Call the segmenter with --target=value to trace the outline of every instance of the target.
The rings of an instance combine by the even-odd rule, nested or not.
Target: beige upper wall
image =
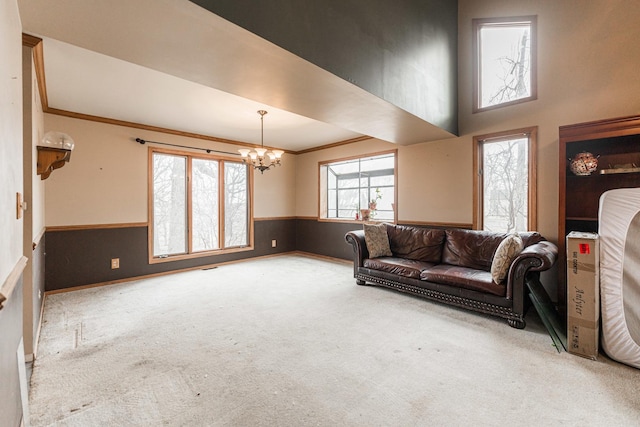
[[[538,126],[538,228],[548,239],[557,241],[558,209],[558,171],[559,165],[558,128],[563,125],[640,114],[640,84],[638,73],[640,66],[640,49],[637,41],[640,37],[640,9],[636,0],[544,0],[533,2],[526,0],[484,0],[480,2],[469,0],[459,0],[459,113],[461,140],[472,149],[472,136],[531,126]],[[538,100],[476,114],[471,113],[472,54],[472,18],[516,16],[537,14],[538,32]],[[470,200],[467,208],[471,214]]]
[[[32,186],[32,228],[34,238],[38,238],[44,233],[45,225],[45,184],[36,173],[37,169],[37,143],[42,140],[44,133],[44,116],[35,71],[35,67],[32,63],[32,74],[33,78],[32,85],[32,90],[33,96],[31,108],[32,114],[32,128],[33,144],[32,151],[32,172],[34,170]]]
[[[400,221],[472,223],[472,137],[476,135],[538,125],[538,230],[549,239],[557,242],[558,188],[558,127],[565,124],[640,114],[639,80],[640,52],[637,42],[640,37],[640,10],[632,0],[555,1],[501,0],[459,0],[459,116],[460,137],[402,147],[374,139],[297,156],[285,155],[283,167],[255,176],[255,217],[297,216],[312,217],[318,216],[318,162],[398,148],[398,216]],[[146,221],[146,148],[130,141],[135,137],[191,145],[202,144],[231,151],[236,149],[232,146],[50,115],[46,115],[46,130],[55,129],[66,131],[76,139],[77,145],[69,164],[54,173],[47,181],[47,225],[71,225]],[[476,17],[538,15],[538,100],[476,114],[471,114],[471,19]]]
[[[22,248],[23,237],[22,233],[23,221],[16,218],[16,193],[23,193],[23,164],[22,147],[23,143],[22,114],[22,58],[21,25],[16,1],[0,1],[0,59],[0,114],[0,184],[0,211],[2,215],[0,219],[0,284],[1,287],[22,256]]]
[[[466,164],[466,160],[470,161],[471,153],[455,139],[408,146],[400,146],[376,139],[371,139],[348,145],[312,152],[298,156],[296,215],[304,217],[318,217],[319,183],[319,163],[391,150],[398,150],[398,220],[403,221],[424,221],[454,223],[471,223],[465,212],[461,207],[461,200],[471,197],[471,189],[467,184],[468,171],[457,171],[456,175],[448,172],[457,169],[460,164]],[[455,193],[459,197],[450,197],[450,192]]]
[[[147,169],[149,144],[143,145],[135,142],[135,138],[233,152],[238,148],[232,145],[83,120],[49,114],[45,114],[45,131],[58,130],[69,134],[76,141],[70,162],[60,169],[54,171],[46,181],[46,226],[55,226],[136,223],[147,222]],[[293,216],[295,203],[295,156],[284,154],[282,166],[264,173],[254,175],[254,217]]]
[[[459,127],[461,134],[456,138],[399,148],[398,183],[398,216],[400,221],[446,222],[472,223],[473,215],[473,183],[472,168],[473,136],[538,125],[538,230],[550,240],[557,241],[558,203],[558,129],[561,125],[640,114],[640,79],[637,74],[640,69],[640,9],[636,0],[543,0],[534,2],[527,0],[459,0]],[[538,15],[538,100],[480,113],[472,114],[472,23],[473,18]],[[349,155],[363,154],[395,146],[365,142],[299,156],[297,214],[304,216],[317,215],[317,162]]]
[[[23,75],[23,95],[24,103],[23,107],[24,135],[25,140],[30,138],[30,142],[25,141],[24,150],[30,150],[31,156],[24,156],[24,181],[25,199],[28,203],[28,208],[25,214],[25,226],[31,225],[31,233],[24,236],[34,239],[34,243],[39,243],[35,240],[43,235],[45,226],[45,190],[44,183],[37,174],[37,146],[44,134],[44,116],[38,88],[35,68],[30,47],[23,47],[23,65],[31,70]]]

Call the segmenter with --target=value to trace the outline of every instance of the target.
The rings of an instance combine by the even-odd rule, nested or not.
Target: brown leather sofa
[[[524,316],[529,305],[528,292],[524,281],[539,278],[540,271],[548,270],[555,262],[558,250],[556,245],[547,241],[537,232],[519,233],[523,241],[524,248],[511,264],[506,277],[501,283],[494,282],[490,272],[494,253],[506,234],[472,230],[425,228],[385,224],[392,256],[388,257],[369,258],[364,230],[349,231],[344,237],[354,248],[354,276],[358,285],[372,284],[388,287],[407,293],[507,319],[508,325],[521,329],[525,327]]]

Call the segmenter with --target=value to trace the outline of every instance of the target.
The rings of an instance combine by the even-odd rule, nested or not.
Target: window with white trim
[[[536,36],[537,16],[524,16],[526,17],[473,19],[473,33],[474,77],[473,111],[477,112],[502,106],[533,100],[537,98],[536,70]]]
[[[241,162],[214,156],[200,156],[188,153],[156,149],[150,149],[150,180],[149,185],[150,203],[149,210],[152,233],[150,240],[150,258],[160,260],[175,257],[187,257],[201,255],[209,255],[213,252],[249,247],[250,243],[250,180],[248,166]]]
[[[397,177],[396,172],[396,151],[367,156],[332,161],[320,163],[320,210],[319,217],[323,219],[348,219],[355,220],[362,219],[362,210],[369,209],[370,219],[384,221],[395,221],[395,208]]]

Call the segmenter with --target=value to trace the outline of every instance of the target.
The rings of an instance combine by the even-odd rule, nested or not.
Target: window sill
[[[323,222],[346,223],[359,223],[357,224],[366,223],[386,223],[395,224],[397,223],[395,219],[371,219],[366,221],[358,219],[336,218],[317,218],[317,222]]]
[[[194,259],[201,258],[212,257],[226,254],[250,251],[254,251],[254,245],[248,246],[240,247],[218,250],[202,252],[187,254],[171,255],[166,257],[157,257],[149,256],[149,264],[154,264],[177,261]]]

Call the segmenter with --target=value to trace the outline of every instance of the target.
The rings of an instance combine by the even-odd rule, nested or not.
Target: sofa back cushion
[[[443,245],[445,238],[445,230],[433,229],[387,224],[387,232],[392,253],[396,257],[437,264],[441,262]]]
[[[446,230],[446,239],[443,250],[442,262],[447,264],[483,270],[490,271],[494,254],[503,239],[508,236],[508,233],[500,233],[485,231],[457,229]],[[536,232],[517,233],[522,237],[524,248],[545,239]]]
[[[493,255],[501,241],[503,240],[506,234],[484,231],[456,229],[446,230],[446,240],[443,251],[443,263],[487,271],[490,271]]]

